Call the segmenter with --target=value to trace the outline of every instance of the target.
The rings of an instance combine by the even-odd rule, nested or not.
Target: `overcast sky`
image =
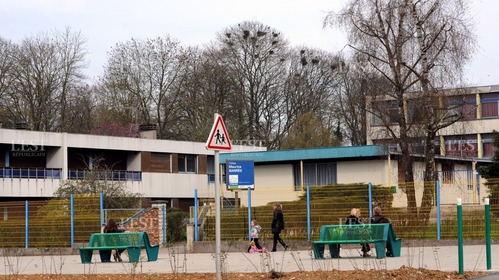
[[[153,38],[167,34],[180,41],[183,46],[204,45],[214,40],[217,32],[243,21],[251,20],[260,22],[282,32],[293,46],[304,45],[334,52],[342,50],[346,43],[344,34],[331,28],[323,29],[322,23],[327,11],[338,11],[347,1],[341,0],[148,0],[0,0],[0,37],[17,43],[24,38],[42,32],[61,31],[68,27],[73,31],[80,31],[87,40],[89,66],[86,73],[91,77],[100,75],[105,64],[107,52],[118,42],[125,42],[132,38]],[[486,85],[499,84],[499,15],[499,0],[473,0],[472,15],[477,21],[476,32],[479,49],[469,67],[467,78],[470,85]]]

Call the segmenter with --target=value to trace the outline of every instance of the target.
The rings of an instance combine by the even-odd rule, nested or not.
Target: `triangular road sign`
[[[222,117],[219,115],[217,115],[214,122],[213,126],[208,139],[206,143],[206,148],[216,150],[231,150],[232,148],[231,142],[224,123]]]

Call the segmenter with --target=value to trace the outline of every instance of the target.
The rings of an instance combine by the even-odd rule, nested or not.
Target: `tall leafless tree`
[[[246,21],[234,26],[229,27],[217,34],[216,52],[221,65],[225,67],[225,73],[237,87],[238,91],[234,93],[240,95],[241,101],[238,105],[243,110],[246,117],[247,135],[249,139],[263,140],[269,148],[275,147],[276,135],[280,134],[283,98],[282,91],[286,69],[286,60],[288,48],[288,44],[281,32],[258,22]]]
[[[205,141],[211,127],[214,113],[218,113],[222,115],[232,141],[237,141],[243,139],[247,131],[243,115],[242,100],[237,84],[235,84],[228,74],[228,70],[223,61],[219,59],[222,55],[218,49],[214,47],[208,47],[204,49],[193,49],[188,53],[191,57],[180,91],[182,96],[179,101],[181,107],[177,122],[171,128],[175,130],[175,134],[179,136],[179,140]]]
[[[11,121],[25,121],[31,129],[43,131],[60,131],[65,129],[64,124],[67,113],[67,104],[70,94],[76,94],[75,90],[83,84],[84,76],[82,72],[86,65],[85,58],[85,40],[80,33],[66,29],[61,32],[55,31],[51,34],[43,33],[24,39],[15,50],[13,57],[12,83],[3,101],[7,106]]]
[[[5,102],[13,81],[14,56],[15,48],[16,46],[11,42],[0,37],[0,123],[0,127],[4,125],[3,123],[8,121],[8,117],[7,113],[8,107],[6,102]]]
[[[305,47],[296,47],[291,50],[288,59],[289,63],[284,90],[285,119],[284,134],[289,141],[288,131],[295,123],[298,118],[309,119],[311,112],[315,118],[319,118],[319,122],[329,131],[333,131],[339,122],[339,118],[330,112],[330,105],[335,101],[336,88],[338,88],[341,80],[340,72],[343,66],[343,61],[335,55],[322,50]]]
[[[101,100],[103,106],[107,106],[111,110],[117,110],[125,123],[145,123],[158,125],[158,136],[162,138],[172,138],[168,133],[168,127],[178,111],[179,87],[181,74],[187,63],[182,61],[183,50],[178,41],[167,36],[158,38],[141,40],[132,39],[124,43],[119,43],[109,52],[108,59],[104,74],[100,80],[100,88],[104,94]]]
[[[416,139],[424,138],[426,145],[426,179],[435,179],[434,162],[436,132],[457,119],[443,119],[441,114],[430,111],[444,109],[434,105],[440,92],[436,89],[446,86],[452,86],[459,82],[465,63],[470,59],[475,47],[472,30],[473,23],[468,16],[469,0],[451,0],[447,1],[435,0],[351,0],[339,14],[331,14],[325,20],[325,24],[335,24],[345,28],[348,34],[349,46],[366,60],[370,68],[374,69],[384,76],[391,86],[391,90],[387,91],[380,97],[371,97],[375,104],[387,104],[388,99],[393,106],[392,117],[385,114],[379,116],[391,138],[397,142],[402,153],[399,167],[405,175],[405,182],[413,182],[414,178],[410,144]],[[422,103],[414,107],[423,107],[435,116],[422,125],[418,118],[409,117],[406,104],[408,99]],[[427,220],[429,213],[428,204],[432,202],[433,188],[426,184],[424,192],[421,219]],[[408,208],[413,214],[418,214],[413,184],[407,184]],[[392,129],[394,121],[398,129]]]

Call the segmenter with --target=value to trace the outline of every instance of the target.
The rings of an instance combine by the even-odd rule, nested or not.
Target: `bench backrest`
[[[138,247],[142,247],[144,239],[144,232],[124,232],[122,233],[93,233],[90,238],[88,246],[91,247],[104,247],[123,246]]]
[[[323,241],[337,240],[341,241],[358,240],[362,241],[373,240],[387,240],[389,228],[390,224],[358,224],[352,225],[342,224],[340,225],[324,225],[321,227],[320,240]]]

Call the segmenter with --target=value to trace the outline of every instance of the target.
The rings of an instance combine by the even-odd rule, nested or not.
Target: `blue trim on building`
[[[230,153],[220,153],[220,162],[225,163],[227,159],[250,159],[256,162],[275,162],[299,160],[333,159],[360,158],[372,157],[387,156],[388,152],[384,146],[376,145],[369,146],[354,146],[342,147],[322,148],[287,150],[265,151],[250,152]]]

